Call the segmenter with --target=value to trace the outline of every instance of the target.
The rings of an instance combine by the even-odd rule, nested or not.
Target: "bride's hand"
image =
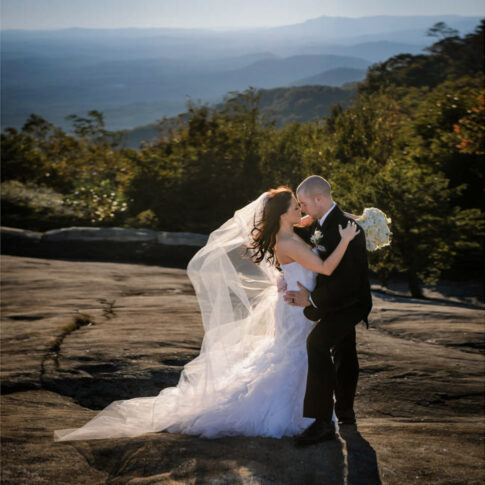
[[[301,219],[299,224],[297,225],[300,227],[308,227],[316,220],[311,217],[307,215],[302,218]]]
[[[339,223],[339,231],[342,238],[343,239],[350,242],[360,231],[361,230],[357,229],[358,225],[353,221],[348,221],[347,226],[343,229],[341,225]]]

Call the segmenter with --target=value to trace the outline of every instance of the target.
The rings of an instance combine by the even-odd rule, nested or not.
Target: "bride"
[[[82,427],[54,431],[54,440],[61,441],[137,436],[145,433],[163,431],[203,436],[209,438],[231,435],[275,437],[292,436],[300,433],[315,419],[303,417],[303,400],[306,386],[307,364],[306,339],[315,324],[304,316],[301,308],[288,305],[276,288],[282,271],[288,289],[298,290],[297,281],[310,290],[314,288],[317,273],[331,274],[340,262],[349,243],[359,231],[357,225],[350,221],[345,228],[339,227],[341,238],[336,250],[323,262],[292,229],[301,221],[301,210],[293,193],[288,187],[279,187],[263,194],[245,207],[235,212],[234,216],[211,234],[206,245],[190,260],[187,271],[198,298],[205,332],[199,356],[184,366],[177,386],[163,389],[158,395],[113,402]]]

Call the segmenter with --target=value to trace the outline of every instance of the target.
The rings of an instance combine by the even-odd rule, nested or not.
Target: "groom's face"
[[[317,203],[315,197],[308,196],[304,193],[298,193],[297,197],[300,203],[301,209],[304,213],[308,215],[314,219],[317,219],[322,216],[320,215],[321,209]]]

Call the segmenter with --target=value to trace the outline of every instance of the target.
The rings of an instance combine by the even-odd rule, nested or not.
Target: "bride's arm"
[[[339,224],[339,231],[342,237],[338,245],[324,262],[314,253],[310,250],[306,244],[293,240],[288,240],[278,245],[279,252],[289,257],[311,271],[327,275],[331,275],[342,259],[350,241],[360,232],[355,223],[349,221],[344,230]]]
[[[303,216],[300,221],[301,222],[297,225],[300,227],[308,227],[316,220],[311,217],[307,215]],[[356,220],[360,217],[354,214],[348,212],[344,212],[344,215],[348,218]]]
[[[344,215],[349,218],[356,220],[361,216],[359,216],[346,212],[344,212]]]

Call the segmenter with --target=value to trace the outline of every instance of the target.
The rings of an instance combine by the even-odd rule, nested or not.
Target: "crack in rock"
[[[60,334],[56,337],[44,356],[41,362],[40,379],[42,384],[45,373],[45,365],[48,360],[53,360],[56,369],[59,369],[59,356],[64,339],[73,332],[84,326],[95,325],[96,323],[90,315],[86,313],[82,313],[77,310],[78,314],[74,315],[72,323],[65,326]]]
[[[46,370],[46,362],[52,360],[57,371],[59,368],[59,356],[61,352],[61,347],[65,338],[82,327],[87,326],[96,325],[97,323],[92,316],[87,313],[83,313],[76,309],[77,314],[73,316],[73,321],[65,326],[60,333],[54,340],[41,360],[40,375],[40,380],[42,387],[44,382],[44,377]],[[116,300],[108,300],[104,298],[99,298],[96,300],[103,305],[103,318],[110,319],[116,316],[116,312],[114,310]]]

